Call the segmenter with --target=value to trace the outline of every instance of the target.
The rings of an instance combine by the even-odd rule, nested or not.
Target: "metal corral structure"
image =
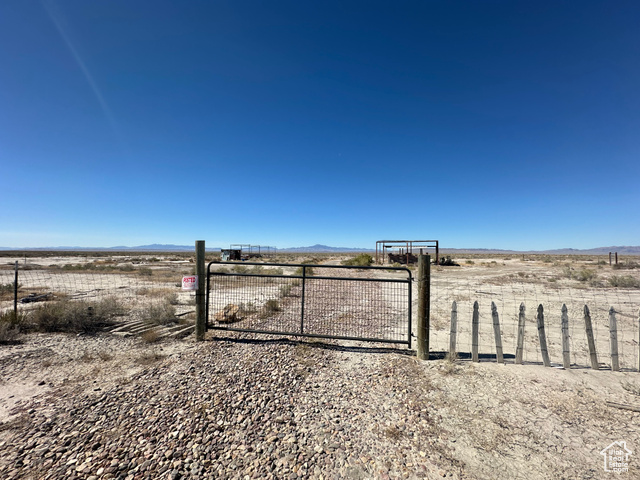
[[[438,263],[439,259],[439,244],[438,240],[380,240],[376,242],[376,254],[375,259],[377,264],[384,264],[386,259],[390,263],[395,263],[406,264],[417,263],[418,259],[418,254],[428,253],[430,249],[435,249],[435,262]]]
[[[248,244],[231,244],[229,250],[234,251],[240,251],[240,259],[245,259],[258,258],[263,256],[261,255],[275,255],[277,248],[273,246],[252,245]]]

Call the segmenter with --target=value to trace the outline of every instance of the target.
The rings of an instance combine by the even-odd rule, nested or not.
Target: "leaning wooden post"
[[[420,360],[429,360],[429,348],[430,298],[430,255],[420,255],[418,258],[418,302],[417,335],[417,358]]]
[[[494,334],[496,346],[496,354],[498,363],[504,363],[503,350],[502,346],[500,326],[498,313],[497,308],[494,302],[492,301],[491,305],[493,324]]]
[[[196,340],[200,341],[204,340],[206,327],[205,303],[206,299],[205,290],[205,241],[196,241],[195,247],[196,249],[196,271],[197,279],[196,302],[196,327],[195,331],[196,335]]]
[[[614,309],[612,306],[609,311],[610,342],[611,348],[611,367],[613,371],[620,371],[619,362],[618,350],[617,329],[617,322]]]
[[[518,331],[517,344],[515,362],[517,364],[522,364],[523,358],[524,335],[525,331],[525,307],[524,303],[521,303],[519,310]]]
[[[550,367],[551,364],[548,351],[545,331],[544,326],[544,313],[542,304],[540,304],[537,311],[537,322],[539,338],[541,354],[543,359],[543,363],[545,367]]]
[[[477,301],[475,301],[473,306],[472,327],[472,362],[479,362],[478,343],[479,345],[479,306]]]
[[[457,325],[457,304],[454,300],[452,304],[451,319],[450,334],[449,357],[450,359],[454,359],[456,355]]]
[[[568,311],[565,303],[562,308],[561,322],[562,326],[562,335],[563,357],[563,368],[568,369],[570,368],[570,349],[569,326]]]
[[[584,312],[585,328],[587,337],[588,345],[590,356],[591,368],[597,370],[599,369],[599,365],[597,357],[596,347],[595,342],[593,331],[591,318],[589,309],[587,305],[584,305]]]
[[[640,373],[640,308],[638,311],[638,333],[639,331],[638,346],[639,349],[638,354],[638,370]]]

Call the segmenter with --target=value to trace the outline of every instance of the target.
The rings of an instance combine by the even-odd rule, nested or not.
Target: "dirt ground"
[[[169,387],[162,378],[207,358],[252,365],[276,348],[279,356],[292,358],[290,367],[303,372],[291,386],[294,414],[314,421],[288,427],[287,434],[310,440],[310,455],[289,470],[269,470],[271,478],[382,478],[557,479],[640,478],[640,374],[638,370],[638,311],[640,300],[638,287],[614,287],[610,277],[640,278],[639,268],[614,268],[596,257],[553,257],[509,255],[455,257],[460,267],[432,267],[432,360],[421,362],[404,349],[369,343],[208,333],[206,342],[196,343],[193,338],[149,343],[135,336],[125,338],[107,333],[92,335],[28,334],[18,344],[0,345],[0,475],[4,478],[44,478],[58,466],[58,457],[38,468],[25,461],[14,467],[17,458],[28,456],[20,446],[23,434],[49,438],[34,431],[28,417],[55,418],[82,399],[97,398],[107,392],[130,391],[144,378],[157,392]],[[183,463],[179,469],[162,471],[156,478],[259,478],[259,470],[215,470],[206,461],[199,477]],[[569,303],[572,321],[572,368],[561,369],[561,337],[556,319],[561,303]],[[584,344],[582,305],[587,302],[594,313],[600,369],[592,371]],[[534,312],[540,302],[548,306],[551,368],[542,366]],[[473,364],[468,357],[471,308],[476,299],[482,304],[481,362]],[[607,313],[612,305],[617,313],[622,347],[620,372],[611,371]],[[72,472],[78,478],[154,478],[150,470],[114,471],[97,466]],[[528,304],[525,365],[514,365],[518,307],[523,300]],[[458,358],[443,358],[448,348],[451,299],[459,301],[460,322]],[[489,302],[495,301],[500,312],[506,362],[497,365]],[[603,451],[615,442],[626,442],[625,471],[611,474]],[[226,373],[219,369],[210,372],[217,383],[233,376],[233,367]],[[42,265],[50,262],[69,263],[68,258],[29,260]],[[82,431],[82,416],[73,426],[74,431]],[[334,429],[336,417],[342,418],[342,429]],[[183,267],[184,259],[165,259]],[[338,257],[326,257],[323,262],[339,262]],[[621,259],[631,266],[639,259]],[[84,262],[104,259],[83,257]],[[317,449],[322,442],[331,447]]]

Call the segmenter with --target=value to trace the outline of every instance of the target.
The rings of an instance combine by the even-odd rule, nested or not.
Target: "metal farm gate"
[[[234,331],[406,344],[411,349],[411,272],[405,268],[324,265],[235,262],[212,262],[207,265],[206,284],[206,316],[207,328]]]

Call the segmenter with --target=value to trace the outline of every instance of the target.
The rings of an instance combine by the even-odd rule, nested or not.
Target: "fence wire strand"
[[[492,324],[491,302],[495,302],[499,315],[505,361],[514,361],[517,343],[519,306],[521,302],[525,304],[525,336],[523,362],[542,363],[537,326],[537,305],[543,305],[546,338],[552,366],[562,366],[562,340],[561,311],[563,303],[567,306],[569,319],[569,337],[571,361],[575,367],[589,367],[590,361],[583,309],[586,304],[590,311],[599,362],[606,368],[611,368],[611,347],[609,326],[609,310],[612,306],[616,313],[620,370],[638,370],[639,353],[638,336],[639,332],[638,309],[640,305],[640,288],[616,288],[602,284],[594,285],[562,278],[557,275],[541,273],[529,274],[493,275],[485,273],[481,275],[466,275],[459,270],[441,269],[431,273],[431,327],[432,335],[431,348],[435,351],[448,351],[451,306],[453,301],[457,302],[458,318],[457,351],[471,354],[471,321],[474,301],[478,301],[480,309],[479,350],[481,356],[495,358],[496,350]]]

